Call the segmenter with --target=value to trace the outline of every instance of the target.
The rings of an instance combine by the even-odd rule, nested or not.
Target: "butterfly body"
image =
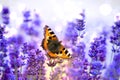
[[[50,28],[46,25],[44,29],[44,38],[42,42],[42,46],[43,48],[47,53],[50,58],[65,58],[63,59],[71,58],[71,56],[67,49],[61,44],[61,40],[60,42],[57,37],[53,31],[50,29],[52,28]]]

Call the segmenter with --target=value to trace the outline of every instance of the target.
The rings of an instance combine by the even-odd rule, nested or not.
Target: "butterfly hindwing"
[[[59,55],[60,58],[71,58],[71,56],[68,50],[61,44],[58,55]]]
[[[46,25],[44,29],[44,39],[42,41],[42,46],[44,50],[48,53],[49,57],[54,58],[70,58],[71,57],[67,49],[65,49],[65,47],[60,43],[62,42],[58,41],[58,39],[54,32],[50,29],[52,28],[50,28]]]

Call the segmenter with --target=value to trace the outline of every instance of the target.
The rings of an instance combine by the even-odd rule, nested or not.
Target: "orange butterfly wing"
[[[50,28],[46,25],[44,29],[44,38],[42,42],[42,46],[44,50],[48,53],[49,57],[54,58],[58,58],[56,57],[62,58],[66,59],[64,58],[70,58],[71,57],[69,52],[68,54],[68,50],[66,50],[64,46],[61,44],[60,41],[59,42],[57,37],[51,29],[52,28]],[[51,41],[60,43],[59,47],[58,45],[58,51],[56,52],[51,52],[53,51],[49,50],[48,45],[49,39]]]
[[[58,57],[66,59],[69,58],[71,58],[71,56],[68,50],[61,44],[60,48],[59,49]]]

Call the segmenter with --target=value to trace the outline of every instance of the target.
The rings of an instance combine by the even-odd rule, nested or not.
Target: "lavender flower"
[[[89,53],[90,59],[91,57],[90,69],[89,73],[90,73],[92,78],[97,80],[101,78],[101,74],[102,72],[100,71],[104,69],[104,63],[106,56],[106,36],[102,35],[99,37],[94,39],[94,42],[92,42],[90,48]]]
[[[23,14],[24,18],[24,22],[30,22],[32,20],[30,18],[31,14],[29,10],[28,11],[24,11]]]
[[[112,47],[112,52],[115,54],[119,53],[120,51],[119,47],[120,49],[120,20],[118,21],[116,21],[114,26],[112,26],[112,34],[110,38],[110,42],[113,44]],[[112,56],[113,58],[113,55]]]
[[[99,61],[92,61],[90,65],[91,65],[90,68],[90,74],[91,74],[95,77],[96,77],[101,74],[100,70],[102,70],[103,66],[102,68],[102,63]]]
[[[22,35],[16,35],[18,36],[13,36],[8,38],[8,44],[11,44],[15,46],[19,49],[22,44],[24,41],[24,39]]]
[[[116,55],[115,54],[113,61],[108,67],[106,70],[105,75],[106,76],[104,76],[106,80],[119,80],[120,74],[120,53]]]
[[[112,56],[111,61],[112,59],[111,63],[107,68],[105,72],[105,77],[104,75],[105,79],[110,80],[119,80],[120,76],[120,63],[119,65],[120,61],[120,20],[119,20],[117,21],[116,21],[114,26],[112,26],[112,34],[110,38],[111,41],[110,41],[112,44]]]
[[[1,26],[0,24],[0,51],[2,51],[6,52],[6,49],[5,48],[7,44],[7,41],[4,36],[5,30],[5,26]]]
[[[7,47],[8,46],[6,38],[4,37],[5,29],[5,25],[4,27],[0,25],[0,67],[4,68],[5,63],[5,59],[7,56],[7,50],[8,52]],[[0,73],[2,71],[0,68]],[[4,72],[3,71],[3,73],[4,73]]]
[[[4,72],[3,73],[2,80],[15,80],[15,76],[8,65],[8,63],[5,63],[3,67],[4,67]]]
[[[68,70],[68,74],[72,79],[72,80],[76,79],[74,80],[89,80],[90,78],[90,76],[87,71],[88,70],[88,66],[89,64],[86,58],[85,57],[85,50],[84,52],[85,48],[85,44],[82,42],[81,42],[74,47],[73,48],[72,50],[74,54],[72,55],[74,59],[73,59],[71,63],[73,64],[71,66]]]
[[[34,25],[33,27],[31,23],[31,26],[29,23],[25,22],[24,21],[21,25],[21,30],[25,32],[27,35],[32,36],[39,36],[39,30],[38,32],[39,29],[37,27],[36,29]]]
[[[21,67],[25,65],[21,57],[20,56],[20,48],[23,42],[24,41],[22,36],[20,35],[17,36],[13,36],[9,38],[8,39],[8,51],[10,62],[11,69],[13,69],[13,74],[14,72],[15,78],[16,80],[20,78],[19,75],[20,77],[21,73],[19,69],[19,68],[23,68]]]
[[[84,32],[80,34],[80,32],[84,30],[85,28],[84,29],[85,23],[84,25],[85,21],[85,16],[84,9],[82,13],[80,13],[80,16],[82,16],[82,19],[77,19],[73,22],[69,22],[66,29],[65,35],[65,39],[68,40],[72,41],[72,44],[75,45],[78,37],[79,35],[82,39],[83,37]]]
[[[75,57],[80,57],[80,59],[83,59],[85,56],[85,51],[84,51],[86,46],[85,45],[83,42],[78,42],[80,43],[76,44],[77,45],[73,47],[72,50],[74,53],[72,56]]]
[[[5,58],[8,57],[8,53],[7,55],[8,49],[7,48],[9,44],[8,45],[8,40],[6,39],[4,35],[5,31],[5,25],[4,27],[0,25],[0,36],[1,34],[0,41],[0,73],[2,73],[3,74],[0,80],[15,80],[15,77],[9,65],[9,63],[7,59]],[[8,13],[6,9],[3,13],[6,14]]]
[[[0,51],[4,52],[4,55],[7,51],[7,41],[4,37],[3,39],[0,39]]]
[[[29,11],[24,11],[23,13],[24,21],[21,25],[21,30],[25,32],[27,35],[32,36],[37,36],[38,37],[39,36],[40,28],[37,27],[41,25],[41,21],[39,15],[36,13],[32,15],[36,16],[34,18],[30,18],[31,16],[31,12]]]
[[[1,26],[0,24],[0,39],[4,38],[3,37],[4,32],[5,34],[5,26]]]
[[[68,72],[69,77],[73,78],[72,79],[72,80],[76,79],[74,80],[89,80],[91,78],[87,71],[88,63],[88,61],[87,60],[81,61],[83,60],[78,60],[75,62],[74,60],[73,63],[72,68],[69,68],[67,74]]]
[[[39,34],[38,30],[37,32],[33,27],[29,28],[28,28],[26,32],[27,34],[32,36],[33,35],[34,36],[38,36]]]
[[[45,60],[45,59],[42,53],[39,49],[36,50],[35,46],[33,44],[29,44],[25,43],[24,44],[22,49],[24,50],[22,50],[24,54],[27,54],[27,58],[26,58],[27,60],[27,64],[25,72],[26,78],[28,74],[29,75],[34,76],[36,75],[36,79],[41,80],[45,80],[44,74],[45,76],[45,70],[43,65]]]
[[[33,24],[36,26],[41,26],[41,23],[43,22],[41,22],[39,14],[35,13],[35,18],[33,20]]]
[[[77,30],[75,28],[75,23],[71,22],[67,24],[69,25],[66,26],[68,26],[65,33],[65,37],[67,40],[71,40],[73,44],[74,44],[77,39],[78,35]]]
[[[80,13],[80,17],[81,15],[82,19],[76,19],[76,28],[78,31],[82,31],[86,28],[84,28],[85,26],[84,22],[85,24],[85,11],[84,9],[82,13]]]
[[[7,25],[7,23],[8,25],[10,21],[9,20],[9,16],[10,12],[8,7],[3,7],[1,15],[3,20],[3,23]]]
[[[106,38],[101,36],[99,38],[95,38],[93,43],[91,43],[90,49],[89,52],[89,56],[93,59],[91,60],[101,61],[105,61],[106,55]]]

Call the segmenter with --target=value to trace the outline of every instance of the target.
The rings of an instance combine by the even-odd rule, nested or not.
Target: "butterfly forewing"
[[[49,39],[52,40],[57,40],[58,42],[58,39],[54,32],[50,29],[52,28],[49,28],[46,24],[45,29],[45,34],[44,32],[45,38],[47,38],[48,41]]]

